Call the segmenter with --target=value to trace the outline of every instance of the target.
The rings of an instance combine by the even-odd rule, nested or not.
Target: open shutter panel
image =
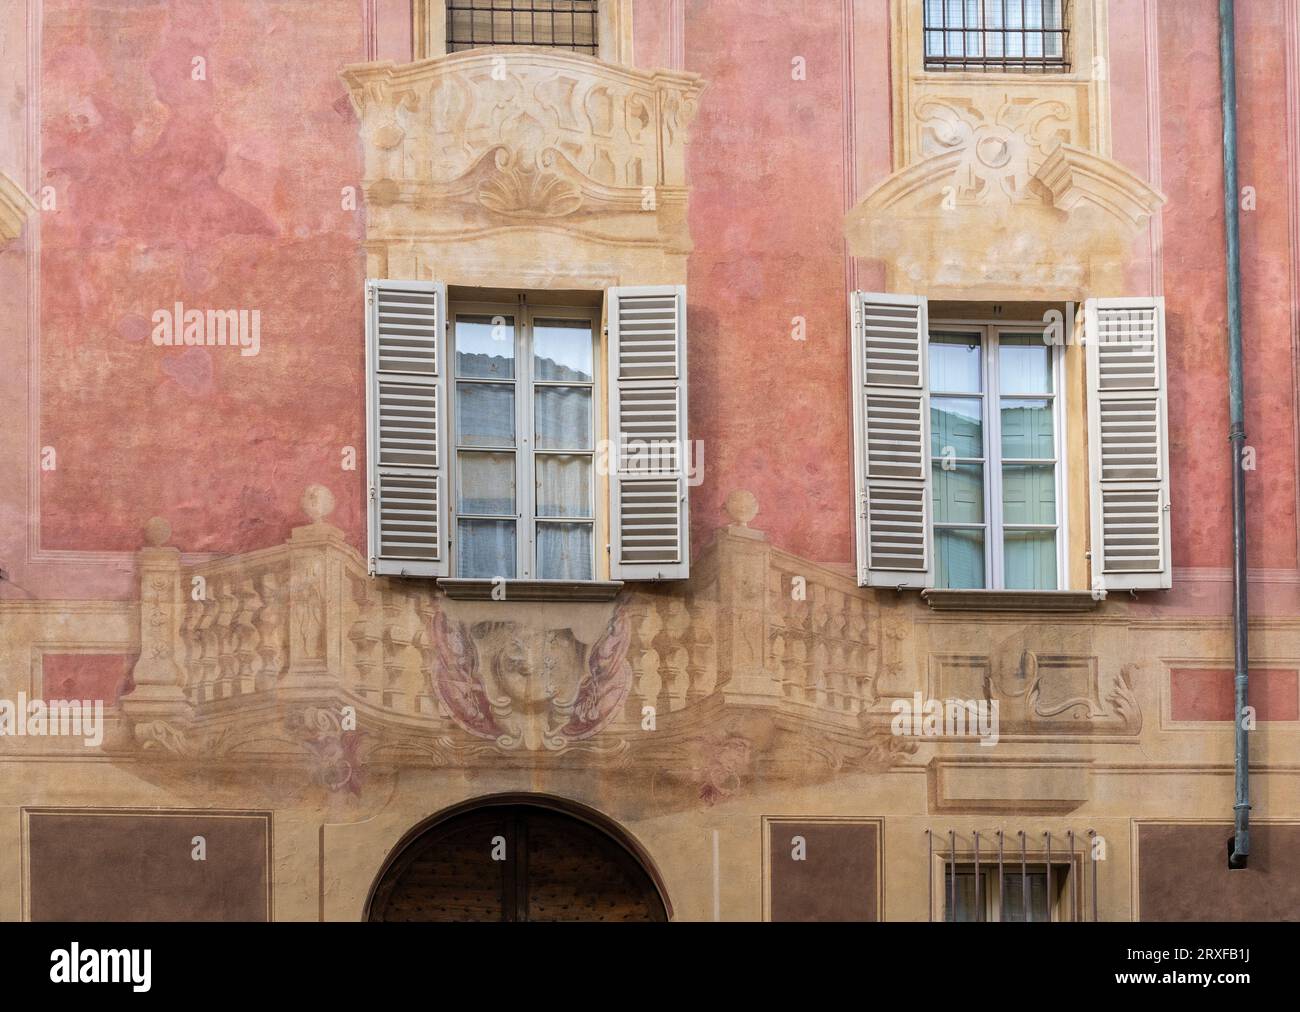
[[[1091,511],[1091,565],[1094,590],[1167,589],[1171,584],[1164,298],[1088,300],[1085,305]]]
[[[685,579],[689,576],[687,455],[686,298],[685,286],[611,287],[607,304],[609,391],[611,578],[618,580]]]
[[[441,283],[371,280],[367,282],[368,465],[369,471],[369,572],[379,575],[448,576],[446,450],[444,442],[447,382],[444,349],[446,289]]]
[[[858,585],[921,588],[932,585],[932,540],[930,525],[929,399],[927,385],[928,310],[925,297],[855,292],[852,298],[854,394]]]

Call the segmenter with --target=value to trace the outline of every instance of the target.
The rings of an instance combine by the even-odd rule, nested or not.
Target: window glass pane
[[[536,515],[548,517],[592,517],[592,500],[591,483],[592,461],[590,457],[573,455],[538,454],[536,458],[537,484]]]
[[[1027,524],[1055,524],[1056,518],[1055,465],[1003,465],[1003,522],[1008,525]]]
[[[1014,459],[1051,459],[1055,457],[1053,408],[1053,400],[1043,399],[1007,400],[1003,399],[1001,407],[1002,457]]]
[[[476,446],[515,446],[515,406],[513,386],[508,384],[458,383],[456,401],[456,434],[459,445]]]
[[[977,393],[982,390],[981,369],[981,341],[979,335],[931,334],[929,342],[929,380],[931,390],[946,392],[966,392]]]
[[[933,457],[940,459],[958,457],[980,458],[984,457],[983,442],[982,417],[983,400],[976,398],[936,397],[931,398],[931,452]]]
[[[1007,589],[1026,590],[1057,590],[1057,568],[1056,535],[1054,531],[1024,531],[1004,530],[1004,579]]]
[[[591,389],[587,387],[560,387],[540,386],[535,388],[536,435],[537,449],[592,449],[591,430]]]
[[[945,871],[945,902],[946,912],[945,919],[961,922],[973,922],[978,920],[976,902],[976,878],[973,872],[957,871],[955,889],[953,883],[953,871],[948,867]],[[980,903],[982,906],[987,898],[987,878],[982,872],[980,876],[986,880],[981,885]]]
[[[1038,394],[1054,392],[1052,369],[1052,347],[1044,343],[1042,335],[1000,334],[999,339],[999,386],[1002,394]]]
[[[550,319],[534,319],[533,335],[535,380],[549,381],[591,382],[593,378],[593,350],[592,327],[590,321],[570,321]]]
[[[985,587],[984,564],[984,535],[982,530],[946,529],[935,529],[935,548],[937,564],[936,587],[956,589],[981,589]]]
[[[1025,901],[1024,880],[1019,872],[1009,872],[1005,873],[1004,886],[1005,891],[1001,920],[1022,923],[1025,919]],[[1028,908],[1031,919],[1036,922],[1045,922],[1050,919],[1048,905],[1045,872],[1035,873],[1031,872],[1027,875],[1029,888]]]
[[[469,378],[508,379],[514,377],[514,319],[508,316],[466,315],[457,314],[455,328],[456,370],[458,376]]]
[[[514,521],[482,520],[462,520],[458,521],[456,552],[458,577],[469,579],[516,578],[516,525]]]
[[[957,464],[945,469],[943,462],[935,461],[932,466],[933,480],[934,518],[936,523],[982,523],[984,519],[984,503],[983,464]]]
[[[593,525],[583,523],[555,523],[539,522],[536,526],[537,570],[539,579],[572,580],[593,580],[592,542]]]
[[[515,456],[509,453],[472,453],[460,452],[458,456],[457,513],[502,516],[514,516],[516,512],[515,499]]]

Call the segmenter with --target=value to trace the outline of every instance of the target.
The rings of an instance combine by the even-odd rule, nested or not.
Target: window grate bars
[[[1043,911],[1031,909],[1029,882],[1034,877],[1045,879],[1046,916],[1051,921],[1099,920],[1098,894],[1099,848],[1094,828],[1080,834],[1069,828],[1063,832],[1012,830],[975,831],[967,835],[950,828],[945,831],[925,830],[930,868],[929,882],[930,920],[1010,920],[1041,921]],[[959,918],[958,877],[973,878],[974,905]],[[1019,883],[1020,902],[1010,901],[1011,885]],[[944,889],[938,904],[934,903],[936,884]]]
[[[447,0],[447,52],[454,52],[489,46],[531,46],[569,50],[596,56],[598,49],[597,26],[599,0]]]
[[[924,0],[924,69],[928,71],[1003,73],[1065,73],[1070,71],[1069,42],[1069,0]]]

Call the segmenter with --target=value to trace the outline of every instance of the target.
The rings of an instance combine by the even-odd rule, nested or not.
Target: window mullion
[[[1000,386],[998,380],[998,333],[995,326],[984,327],[984,354],[987,415],[985,427],[986,487],[986,517],[988,524],[987,550],[988,556],[988,586],[992,589],[1004,589],[1003,558],[1003,535]]]
[[[517,567],[521,579],[533,579],[535,567],[535,491],[536,471],[535,450],[536,436],[534,424],[532,334],[530,311],[521,297],[519,305],[516,339],[516,372],[520,391],[516,400],[517,422],[517,443],[521,446],[516,461],[517,506],[518,510]]]
[[[1061,346],[1054,345],[1051,352],[1054,393],[1052,400],[1052,414],[1055,458],[1054,469],[1056,500],[1055,517],[1056,525],[1057,589],[1069,588],[1069,567],[1067,508],[1067,469],[1065,460],[1068,444],[1065,428],[1066,423],[1065,398],[1064,354]]]

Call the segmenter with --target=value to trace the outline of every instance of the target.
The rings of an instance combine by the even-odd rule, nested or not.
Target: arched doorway
[[[372,921],[666,921],[669,913],[661,890],[634,842],[596,813],[570,803],[508,796],[460,806],[417,827],[395,851],[372,890],[366,917]]]

